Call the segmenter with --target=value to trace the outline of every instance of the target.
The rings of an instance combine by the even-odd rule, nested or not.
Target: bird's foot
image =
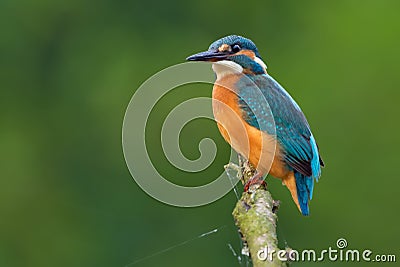
[[[255,173],[254,176],[247,181],[244,187],[244,191],[246,192],[254,185],[258,185],[257,187],[258,189],[258,186],[263,185],[266,187],[267,185],[263,178],[263,174],[261,173]]]

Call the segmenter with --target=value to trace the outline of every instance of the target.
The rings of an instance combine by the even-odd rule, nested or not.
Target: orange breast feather
[[[269,172],[271,166],[277,167],[278,160],[274,165],[276,140],[274,138],[252,126],[251,126],[243,119],[241,111],[238,105],[238,98],[234,86],[237,80],[241,76],[237,75],[230,75],[218,80],[213,89],[213,108],[214,116],[218,124],[218,127],[225,140],[239,153],[249,160],[258,170],[265,174]]]

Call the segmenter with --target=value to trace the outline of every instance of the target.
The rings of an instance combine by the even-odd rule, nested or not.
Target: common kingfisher
[[[216,75],[212,93],[213,103],[213,111],[219,130],[224,138],[237,152],[245,157],[256,169],[256,173],[245,186],[246,192],[251,184],[259,184],[263,182],[263,177],[268,174],[281,179],[290,191],[292,197],[298,208],[303,215],[309,215],[309,202],[312,198],[314,186],[314,180],[318,181],[324,164],[319,154],[319,149],[305,116],[299,106],[283,87],[267,73],[267,67],[261,57],[255,44],[249,39],[235,35],[230,35],[213,42],[206,51],[195,54],[186,59],[190,61],[205,61],[212,62],[212,68]],[[271,129],[271,117],[273,117],[274,124]],[[261,97],[256,92],[261,92]]]

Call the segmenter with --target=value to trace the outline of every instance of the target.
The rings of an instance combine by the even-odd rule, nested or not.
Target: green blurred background
[[[144,260],[130,266],[241,266],[228,248],[229,243],[238,252],[241,245],[230,215],[237,199],[232,192],[213,204],[197,208],[177,208],[160,203],[143,192],[131,178],[124,161],[121,143],[121,131],[124,112],[135,90],[150,76],[168,66],[183,62],[188,55],[206,49],[211,42],[225,35],[235,33],[251,38],[257,45],[273,76],[286,88],[301,105],[309,120],[327,166],[315,190],[310,217],[301,217],[287,191],[277,180],[268,179],[273,196],[282,201],[279,217],[279,235],[282,248],[286,243],[295,249],[335,247],[337,238],[346,237],[350,248],[370,249],[375,253],[390,253],[399,255],[400,216],[396,198],[399,194],[398,153],[400,146],[399,108],[400,60],[400,1],[265,1],[261,2],[181,1],[156,2],[148,1],[48,1],[21,1],[1,0],[0,5],[0,82],[1,86],[0,109],[0,146],[2,153],[0,164],[0,266],[124,266],[137,260],[185,241],[190,242]],[[203,173],[194,175],[174,170],[165,159],[158,144],[161,119],[176,103],[195,96],[211,96],[211,85],[192,86],[177,89],[160,102],[153,114],[151,154],[158,169],[167,173],[172,180],[195,185],[207,183],[219,174],[228,158],[229,148],[219,135],[213,122],[200,120],[188,124],[181,135],[182,151],[190,158],[198,157],[198,140],[211,135],[218,143],[219,153],[213,165]],[[220,232],[201,238],[195,237],[218,227]],[[343,266],[347,264],[326,262],[324,266]],[[298,263],[293,266],[308,266],[312,263]]]

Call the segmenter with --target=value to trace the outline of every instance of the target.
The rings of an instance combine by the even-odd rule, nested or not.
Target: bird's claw
[[[254,185],[259,185],[257,186],[264,185],[266,187],[267,185],[263,178],[263,175],[259,173],[256,173],[254,176],[247,181],[244,187],[244,191],[247,192],[249,191],[250,187],[252,187]]]

